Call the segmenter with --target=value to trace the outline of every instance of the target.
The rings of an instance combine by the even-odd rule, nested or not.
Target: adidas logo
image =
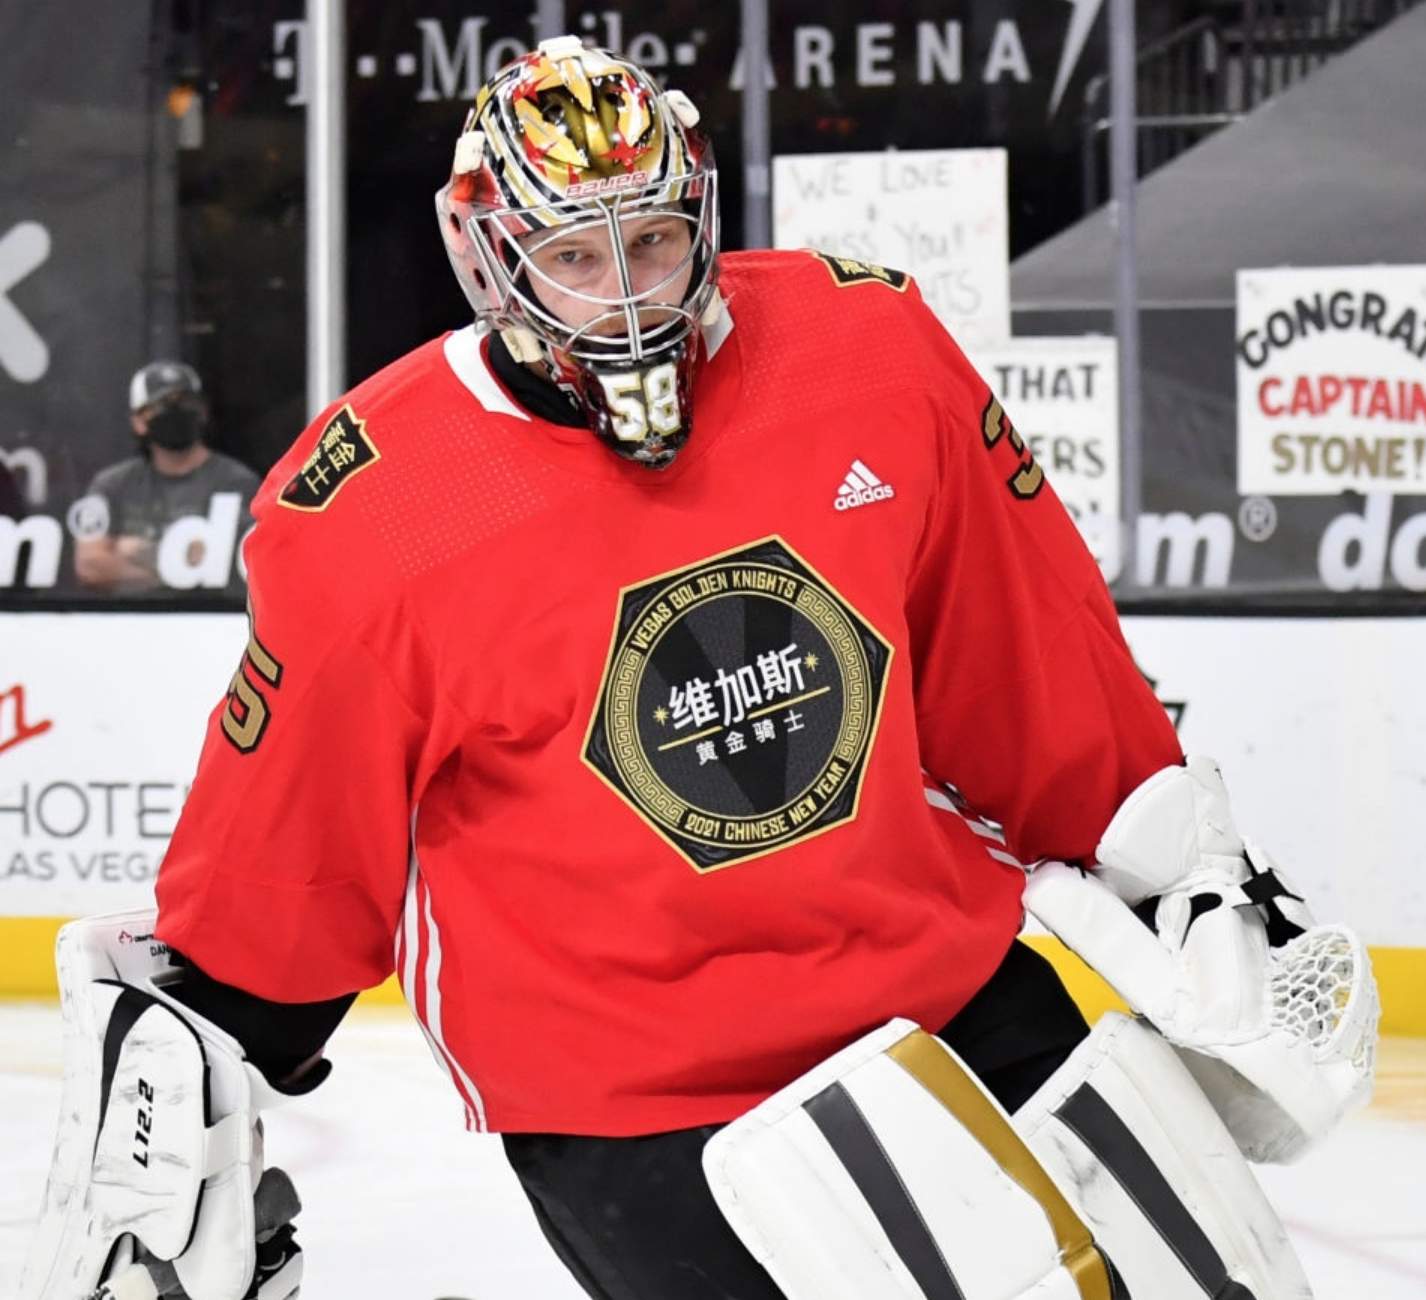
[[[894,497],[894,488],[881,480],[859,459],[855,459],[833,503],[837,510],[847,510]]]

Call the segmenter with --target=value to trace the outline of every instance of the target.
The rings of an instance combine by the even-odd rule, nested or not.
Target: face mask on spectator
[[[156,445],[167,450],[176,451],[185,450],[195,444],[200,438],[204,422],[202,413],[190,405],[179,403],[162,408],[147,418],[145,436]]]

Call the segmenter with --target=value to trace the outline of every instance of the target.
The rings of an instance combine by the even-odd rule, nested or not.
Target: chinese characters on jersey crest
[[[585,746],[585,761],[698,871],[707,871],[771,851],[854,817],[865,764],[873,742],[892,648],[870,624],[779,538],[770,538],[626,589],[621,595],[612,650]]]

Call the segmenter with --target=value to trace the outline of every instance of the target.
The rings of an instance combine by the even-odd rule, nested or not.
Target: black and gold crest
[[[837,256],[813,250],[808,250],[827,267],[835,283],[840,287],[870,283],[880,284],[899,292],[904,291],[911,278],[906,272],[894,270],[860,260]]]
[[[707,872],[774,851],[855,818],[864,771],[879,721],[892,645],[781,539],[774,536],[622,590],[608,662],[583,752],[586,763],[697,871]]]
[[[320,512],[328,507],[341,487],[359,472],[380,459],[380,455],[366,431],[366,422],[356,416],[350,404],[345,404],[334,414],[323,430],[312,453],[279,495],[279,504],[292,509],[308,512]]]

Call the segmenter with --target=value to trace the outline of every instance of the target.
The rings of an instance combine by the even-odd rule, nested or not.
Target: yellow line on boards
[[[66,918],[0,916],[0,997],[19,999],[53,999],[58,995],[52,958],[55,938]],[[1372,947],[1370,951],[1383,1002],[1382,1033],[1426,1037],[1426,947]],[[1052,936],[1027,936],[1024,941],[1047,957],[1055,966],[1074,999],[1091,1022],[1106,1010],[1124,1010],[1123,1004],[1098,975]],[[370,1005],[397,1005],[404,1000],[393,976],[376,988],[363,993],[360,1002]]]

